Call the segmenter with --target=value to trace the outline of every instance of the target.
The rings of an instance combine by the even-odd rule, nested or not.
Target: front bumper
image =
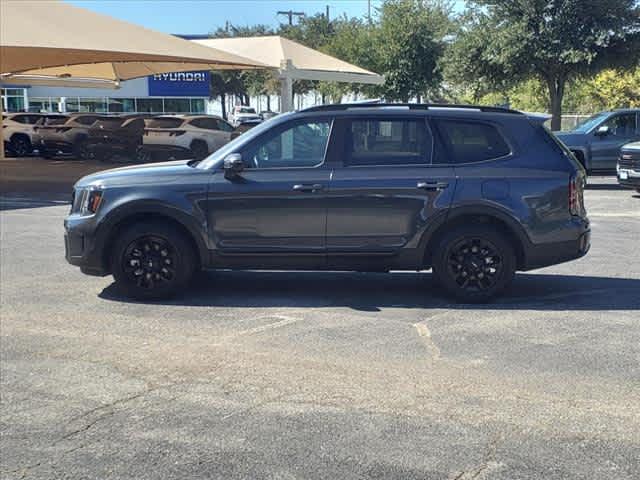
[[[70,142],[60,141],[46,140],[42,139],[37,146],[40,151],[44,150],[57,153],[59,152],[68,154],[73,152],[73,146]]]
[[[91,232],[94,220],[90,217],[72,216],[67,217],[64,222],[65,232],[64,236],[65,244],[65,259],[72,265],[80,267],[82,272],[89,275],[100,276],[104,276],[110,273],[104,264],[102,252],[96,246],[95,236]]]
[[[618,167],[617,172],[617,178],[620,185],[625,187],[636,188],[640,187],[640,172],[632,169],[627,169]]]

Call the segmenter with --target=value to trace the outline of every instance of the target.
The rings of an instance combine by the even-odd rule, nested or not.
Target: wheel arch
[[[188,214],[182,214],[174,209],[157,205],[152,205],[144,203],[134,207],[128,206],[122,207],[117,211],[110,214],[98,227],[97,242],[97,247],[101,252],[101,258],[103,266],[108,269],[110,264],[110,258],[112,254],[114,242],[118,235],[132,224],[139,221],[159,221],[170,224],[187,238],[193,248],[198,268],[206,265],[208,252],[207,247],[196,227],[192,224],[194,220],[188,218]]]
[[[422,243],[424,255],[423,260],[424,265],[431,266],[433,252],[444,235],[453,228],[462,225],[478,224],[485,225],[492,225],[506,235],[513,247],[516,255],[517,269],[523,269],[526,264],[526,251],[530,241],[523,227],[515,220],[507,214],[491,207],[472,207],[452,210],[447,217],[434,226],[424,237]]]

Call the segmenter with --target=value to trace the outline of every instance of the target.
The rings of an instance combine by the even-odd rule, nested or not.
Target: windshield
[[[238,111],[238,113],[251,114],[255,114],[256,112],[254,108],[246,107],[241,107]]]
[[[289,112],[267,120],[259,124],[242,135],[233,140],[218,150],[213,153],[208,157],[200,162],[196,163],[191,163],[190,165],[203,169],[208,169],[213,167],[223,160],[228,154],[236,152],[238,148],[272,127],[276,123],[289,117],[294,112]]]
[[[600,113],[592,116],[588,118],[577,124],[573,131],[577,133],[586,133],[603,121],[608,117],[608,113]]]

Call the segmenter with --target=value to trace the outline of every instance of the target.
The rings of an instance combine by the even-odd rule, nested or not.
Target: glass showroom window
[[[141,113],[163,113],[163,99],[159,98],[138,98],[136,101],[137,107],[137,111]]]
[[[19,112],[25,110],[25,89],[6,88],[1,90],[3,106],[4,111],[9,112]]]
[[[65,107],[65,111],[71,113],[75,112],[79,112],[79,99],[76,97],[66,97],[64,101]]]
[[[165,98],[164,103],[166,113],[190,113],[190,100],[187,98]]]
[[[129,113],[136,112],[136,102],[134,98],[108,98],[108,111],[111,113]]]
[[[39,113],[42,112],[50,112],[57,111],[57,105],[52,105],[50,97],[29,97],[28,101],[29,103],[29,112]]]
[[[79,112],[103,113],[107,113],[106,98],[102,97],[92,98],[81,97],[79,100]]]
[[[192,98],[191,100],[190,98],[191,106],[191,110],[189,110],[193,113],[205,113],[205,100],[201,98]]]

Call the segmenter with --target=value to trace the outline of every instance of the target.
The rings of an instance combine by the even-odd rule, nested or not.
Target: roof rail
[[[483,106],[459,104],[428,104],[406,103],[390,103],[384,102],[373,101],[367,102],[319,105],[300,110],[302,112],[343,111],[354,109],[381,108],[396,108],[400,107],[412,110],[447,109],[466,109],[486,112],[516,114],[522,115],[522,112],[506,108],[500,107]]]

